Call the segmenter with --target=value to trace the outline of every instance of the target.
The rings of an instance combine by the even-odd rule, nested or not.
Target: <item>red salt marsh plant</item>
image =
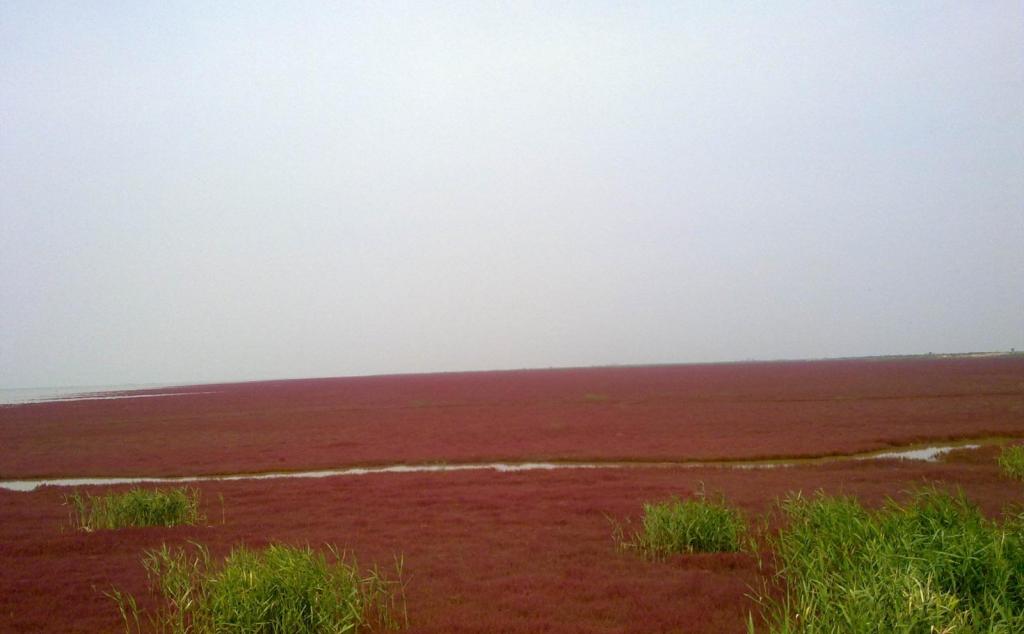
[[[30,493],[0,492],[0,632],[123,632],[116,606],[99,591],[114,587],[131,594],[149,614],[158,607],[139,557],[148,549],[187,546],[186,539],[203,543],[218,563],[239,543],[257,551],[271,543],[336,544],[366,563],[378,562],[387,573],[393,553],[403,552],[410,631],[419,634],[470,634],[484,631],[523,634],[550,632],[584,634],[678,632],[713,634],[744,631],[749,611],[759,616],[756,603],[747,596],[761,581],[756,557],[744,552],[673,556],[655,564],[632,552],[615,554],[606,517],[633,518],[632,528],[639,527],[642,502],[663,500],[696,490],[700,482],[743,512],[752,524],[788,491],[825,489],[830,494],[855,495],[869,509],[923,479],[963,484],[966,493],[994,519],[1005,506],[1024,503],[1024,487],[1012,486],[999,474],[993,454],[986,465],[884,461],[863,461],[773,469],[676,468],[386,474],[313,480],[259,480],[198,483],[205,504],[222,493],[229,502],[226,522],[207,527],[85,532],[55,530],[66,514],[57,487],[42,487]]]
[[[173,388],[176,396],[0,406],[0,474],[8,478],[164,475],[171,476],[314,469],[404,463],[534,461],[653,461],[737,459],[840,454],[884,449],[899,445],[985,436],[1020,436],[1024,356],[977,359],[857,360],[518,371],[303,380]]]

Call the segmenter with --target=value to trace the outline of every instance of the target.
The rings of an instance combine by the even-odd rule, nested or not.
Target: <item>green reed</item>
[[[215,562],[205,547],[194,543],[190,549],[173,549],[166,546],[145,553],[143,561],[153,588],[160,600],[160,606],[154,613],[142,614],[134,597],[115,590],[108,594],[117,604],[127,632],[155,631],[175,634],[231,632],[261,634],[345,633],[362,631],[366,627],[397,628],[406,622],[401,558],[396,559],[397,580],[386,579],[376,568],[363,572],[332,547],[328,547],[330,557],[306,547],[272,545],[262,550],[235,547],[223,562]]]
[[[199,510],[200,492],[196,489],[187,487],[170,489],[153,489],[135,488],[123,493],[114,493],[96,496],[76,491],[64,497],[64,504],[69,507],[71,523],[77,529],[88,531],[133,527],[156,526],[195,525],[206,520]]]
[[[755,595],[773,632],[834,633],[896,632],[910,634],[966,632],[1024,632],[1024,514],[1010,515],[1002,525],[988,520],[960,493],[953,495],[931,488],[914,491],[909,502],[903,505],[891,501],[879,511],[865,510],[855,498],[818,496],[809,500],[796,493],[779,503],[787,524],[767,540],[776,553],[777,574],[773,588],[767,586]]]
[[[701,491],[696,498],[644,504],[642,526],[626,538],[620,526],[616,528],[616,538],[621,548],[636,550],[648,558],[660,559],[673,554],[700,552],[734,552],[741,549],[747,525],[739,511],[728,506],[723,499],[710,500]]]
[[[1024,445],[1017,445],[1004,447],[998,459],[998,463],[1002,472],[1006,475],[1013,478],[1024,480]]]

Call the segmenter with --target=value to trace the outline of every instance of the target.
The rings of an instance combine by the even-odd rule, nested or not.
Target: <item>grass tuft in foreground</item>
[[[123,493],[114,493],[98,496],[77,492],[64,496],[64,504],[70,508],[71,524],[78,529],[88,531],[132,527],[194,525],[206,519],[199,511],[200,492],[193,488],[176,488],[167,490],[135,488]]]
[[[1010,446],[1004,447],[998,459],[998,463],[1002,472],[1006,475],[1013,478],[1024,480],[1024,445]]]
[[[934,489],[921,489],[905,506],[892,502],[877,512],[866,511],[854,498],[818,496],[811,500],[795,494],[780,503],[789,524],[770,539],[777,556],[778,581],[783,594],[772,594],[767,587],[758,597],[773,632],[904,632],[909,633],[980,632],[1024,632],[1024,515],[1009,518],[1002,527],[986,519],[962,494],[953,495]]]
[[[621,548],[637,550],[645,556],[656,559],[679,553],[708,552],[735,552],[741,549],[747,525],[739,511],[728,506],[723,499],[709,500],[701,491],[695,499],[679,500],[644,504],[644,514],[641,528],[628,538],[623,538],[621,527],[616,529],[616,536]]]
[[[405,622],[404,597],[401,582],[401,559],[396,559],[397,581],[388,581],[375,569],[362,574],[354,562],[349,563],[334,548],[329,548],[331,558],[308,548],[274,545],[258,551],[241,547],[234,549],[222,563],[213,563],[207,549],[195,543],[192,550],[163,548],[145,553],[143,562],[155,591],[162,598],[162,607],[148,618],[151,630],[176,634],[218,632],[239,632],[297,634],[319,632],[357,632],[365,626],[398,628],[400,618]],[[127,632],[142,631],[140,613],[133,596],[114,591],[109,596],[117,602]]]

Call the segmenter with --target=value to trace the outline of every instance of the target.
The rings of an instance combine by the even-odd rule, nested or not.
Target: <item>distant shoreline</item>
[[[647,368],[693,366],[848,361],[870,361],[930,359],[985,358],[1024,356],[1024,350],[1012,349],[1008,351],[982,351],[943,353],[926,353],[800,358],[744,359],[739,360],[651,363],[631,363],[577,366],[562,366],[430,371],[418,372],[400,372],[323,376],[261,378],[255,379],[137,383],[0,388],[0,406],[58,401],[91,400],[102,398],[130,398],[122,394],[126,392],[158,390],[175,387],[192,387],[290,381],[304,381],[415,376],[479,374],[489,373],[574,370],[612,368]],[[99,396],[115,393],[119,396]]]

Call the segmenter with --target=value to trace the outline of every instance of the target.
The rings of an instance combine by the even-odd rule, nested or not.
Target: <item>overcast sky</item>
[[[59,3],[32,0],[0,4],[0,387],[202,381],[452,370],[1024,349],[1024,5],[1020,2],[650,2],[635,6],[607,2],[213,3],[90,2]]]

